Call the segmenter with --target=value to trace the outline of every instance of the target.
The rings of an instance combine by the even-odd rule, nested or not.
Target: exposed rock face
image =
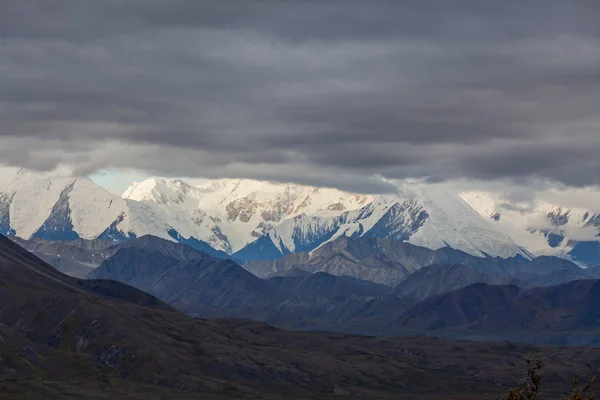
[[[414,233],[418,231],[429,218],[429,214],[414,200],[410,200],[402,203],[396,203],[383,215],[371,229],[366,232],[363,236],[377,238],[387,238],[404,241],[408,241]]]
[[[559,209],[549,211],[547,216],[552,225],[556,227],[567,225],[569,222],[571,211],[569,210],[564,210],[561,208],[557,208]]]
[[[248,223],[258,208],[258,205],[254,198],[250,197],[238,199],[227,204],[226,208],[228,220],[232,221],[236,221],[238,218],[241,222]]]
[[[0,193],[0,234],[7,236],[15,236],[15,231],[11,228],[10,221],[10,203],[11,205],[13,195]]]
[[[465,287],[475,283],[485,283],[491,285],[518,285],[521,283],[517,279],[509,275],[494,273],[486,273],[468,266],[459,264],[451,265],[438,264],[424,267],[418,270],[394,288],[394,294],[398,296],[411,299],[417,301],[423,300],[431,296],[445,293]]]
[[[311,272],[327,272],[334,275],[345,275],[391,286],[395,286],[420,268],[434,264],[460,264],[472,267],[486,274],[499,274],[509,276],[529,286],[534,286],[534,282],[540,284],[556,284],[575,279],[589,278],[582,269],[569,261],[552,257],[543,257],[532,261],[519,257],[509,259],[476,257],[463,252],[448,248],[433,250],[396,240],[364,237],[357,238],[341,237],[323,245],[311,253],[294,253],[275,260],[245,262],[244,267],[257,276],[262,277],[290,269],[299,268]]]
[[[75,240],[79,238],[79,235],[75,232],[71,218],[71,210],[69,202],[71,193],[73,189],[75,182],[73,182],[62,191],[58,200],[54,205],[50,214],[40,229],[35,233],[34,237],[44,240]]]

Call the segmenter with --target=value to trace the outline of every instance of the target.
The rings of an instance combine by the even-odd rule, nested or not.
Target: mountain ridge
[[[245,180],[219,180],[193,186],[182,181],[153,179],[132,185],[121,197],[110,194],[87,178],[0,169],[0,230],[27,239],[34,237],[53,240],[96,239],[122,242],[149,234],[169,240],[182,242],[207,251],[211,248],[229,255],[261,240],[280,255],[288,252],[311,251],[328,241],[344,235],[387,236],[419,243],[434,248],[450,245],[478,255],[512,256],[526,252],[494,229],[457,196],[418,186],[405,186],[396,196],[364,195],[325,188]]]
[[[538,236],[517,235],[513,242],[513,234],[502,228],[508,211],[498,212],[493,204],[488,207],[486,201],[431,185],[399,183],[397,195],[365,195],[324,188],[250,180],[230,179],[213,180],[192,185],[181,180],[152,179],[134,184],[120,197],[113,195],[86,178],[73,177],[64,172],[42,173],[0,167],[0,232],[28,239],[32,237],[63,240],[80,239],[97,239],[120,242],[149,234],[173,241],[185,243],[206,252],[221,252],[222,257],[234,255],[242,262],[277,258],[293,252],[313,252],[323,245],[340,237],[387,237],[434,249],[449,247],[482,257],[498,257],[509,258],[518,255],[529,258],[546,252],[527,238]],[[570,233],[560,232],[580,217],[567,209],[550,212],[545,217],[550,228],[538,229],[544,241],[553,241],[562,235],[566,238],[553,254],[592,265],[600,263],[600,246],[598,240],[576,242],[567,240]],[[585,229],[593,230],[598,219],[594,214],[585,212]],[[492,210],[497,220],[485,214]]]
[[[298,268],[313,273],[322,271],[337,275],[348,275],[356,278],[393,286],[397,285],[420,268],[435,264],[463,264],[487,274],[498,274],[509,275],[526,283],[530,286],[557,283],[552,279],[557,279],[556,272],[564,273],[564,279],[579,278],[590,278],[583,269],[565,259],[553,257],[542,257],[529,260],[519,255],[513,258],[489,257],[479,257],[448,247],[435,250],[388,238],[341,237],[319,247],[311,253],[292,253],[278,259],[248,262],[242,265],[257,276],[262,277],[294,268]]]

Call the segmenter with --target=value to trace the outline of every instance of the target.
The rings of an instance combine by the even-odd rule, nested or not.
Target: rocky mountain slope
[[[392,323],[396,328],[415,330],[433,330],[453,328],[462,328],[481,332],[508,331],[528,331],[553,332],[586,331],[593,332],[600,327],[600,280],[581,280],[554,286],[523,289],[513,285],[490,285],[483,283],[476,283],[461,289],[430,297],[412,307],[398,320]]]
[[[29,240],[24,240],[18,237],[14,236],[9,238],[19,245],[54,267],[61,272],[74,277],[83,278],[92,270],[103,262],[105,258],[111,254],[106,249],[112,245],[112,242],[97,240],[89,241],[81,239],[70,241],[52,241],[33,238]]]
[[[589,278],[584,269],[566,260],[554,257],[542,257],[531,260],[519,256],[506,259],[498,257],[477,257],[461,251],[449,248],[434,250],[404,242],[385,238],[355,238],[341,237],[322,246],[311,253],[294,253],[275,260],[255,261],[244,264],[246,269],[259,277],[263,277],[294,268],[299,268],[313,273],[322,271],[335,275],[346,275],[361,279],[391,286],[397,285],[420,268],[434,264],[461,264],[477,269],[486,274],[501,274],[516,278],[530,286],[557,284],[571,280]]]
[[[229,258],[226,254],[213,249],[207,252],[202,252],[189,245],[184,245],[150,235],[147,235],[120,243],[98,239],[90,240],[79,239],[68,241],[59,241],[36,239],[24,240],[15,236],[9,238],[13,241],[65,274],[75,277],[82,278],[99,266],[108,258],[112,256],[120,250],[134,247],[141,250],[158,251],[163,254],[181,260],[188,260],[208,255],[218,258]]]
[[[527,289],[539,283],[548,286],[553,282],[580,278],[573,270],[585,271],[565,260],[544,257],[531,261],[526,260],[484,259],[472,256],[476,262],[473,266],[437,264],[420,268],[394,288],[346,276],[337,276],[324,272],[313,273],[295,268],[287,269],[288,274],[264,279],[254,276],[232,261],[213,258],[186,246],[151,237],[130,241],[88,275],[92,278],[116,280],[148,292],[189,315],[199,317],[243,317],[268,323],[275,326],[299,330],[329,330],[373,335],[440,330],[446,334],[448,329],[463,328],[494,310],[511,304],[515,296],[529,290],[546,290],[542,288]],[[368,245],[372,239],[359,238],[355,239],[343,238],[331,243],[354,241],[364,246],[354,246],[354,255],[367,253],[355,249],[388,249],[388,255],[395,254],[396,262],[402,258],[408,265],[424,255],[418,247],[402,242],[392,243],[379,247]],[[521,326],[507,324],[502,327],[494,326],[493,332],[504,329],[514,333]],[[567,329],[574,330],[593,331],[593,326],[572,324]],[[554,304],[546,311],[548,315],[561,315],[560,304]],[[444,251],[443,257],[464,257],[464,253]],[[472,334],[489,333],[489,329],[472,328]],[[532,334],[541,328],[537,325],[528,328]],[[378,258],[371,258],[374,262],[383,259],[381,253]]]
[[[272,277],[268,279],[268,282],[280,290],[292,296],[301,297],[353,297],[351,296],[363,297],[367,296],[376,297],[386,295],[391,293],[391,289],[384,285],[380,285],[347,276],[336,276],[323,272],[314,273],[306,276],[294,276]]]
[[[213,258],[203,254],[195,257],[178,257],[174,254],[166,254],[158,250],[152,250],[132,246],[120,249],[97,268],[88,274],[88,278],[117,280],[157,296],[166,302],[191,315],[202,317],[243,317],[255,308],[259,310],[272,304],[277,298],[277,293],[271,285],[249,273],[233,261]],[[262,319],[258,311],[253,311],[254,319]]]
[[[420,301],[434,295],[446,293],[458,289],[466,287],[475,283],[485,283],[491,285],[518,285],[520,282],[515,278],[511,276],[497,273],[485,273],[469,266],[458,264],[449,265],[443,264],[437,264],[429,266],[423,267],[397,285],[393,290],[394,295],[416,301]]]
[[[197,317],[244,317],[287,328],[304,329],[328,328],[339,330],[354,324],[358,327],[366,310],[380,315],[381,319],[389,318],[390,306],[394,307],[393,313],[397,314],[406,309],[409,304],[400,299],[389,299],[392,288],[345,276],[340,277],[324,273],[312,274],[308,273],[262,279],[258,278],[230,260],[216,259],[194,250],[174,249],[188,246],[149,237],[130,241],[103,262],[101,266],[90,272],[87,277],[93,279],[107,279],[119,281],[150,293],[187,314]],[[383,308],[372,311],[376,304],[380,304]],[[157,245],[148,248],[149,242]]]
[[[65,276],[8,240],[0,237],[0,328],[2,339],[0,350],[0,388],[11,398],[33,398],[75,396],[85,399],[110,398],[273,398],[375,398],[437,398],[448,395],[467,399],[489,394],[492,398],[512,386],[521,369],[519,362],[524,355],[543,355],[560,384],[547,386],[552,390],[560,390],[572,374],[587,374],[587,368],[599,368],[600,353],[592,348],[584,352],[569,348],[553,348],[468,342],[423,338],[369,338],[330,333],[280,331],[260,323],[240,320],[209,321],[192,319],[174,311],[153,297],[116,282],[96,281],[85,282]],[[497,365],[498,356],[511,361],[502,368]]]

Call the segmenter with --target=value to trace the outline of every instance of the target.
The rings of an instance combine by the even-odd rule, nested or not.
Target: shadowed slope
[[[426,338],[374,339],[339,334],[286,332],[255,322],[236,320],[206,321],[189,318],[158,303],[155,307],[144,307],[119,299],[131,297],[126,286],[111,291],[112,283],[94,282],[90,287],[99,288],[100,295],[82,286],[81,281],[64,276],[4,238],[0,238],[0,326],[2,341],[0,367],[13,369],[9,380],[0,379],[0,388],[16,398],[32,398],[36,394],[59,397],[68,392],[80,399],[97,392],[93,398],[120,398],[129,390],[131,398],[145,392],[148,399],[171,398],[230,398],[329,398],[333,395],[349,399],[363,396],[375,398],[407,398],[418,393],[418,398],[470,397],[479,398],[487,392],[491,397],[505,390],[497,384],[512,385],[518,372],[518,362],[523,355],[541,353],[557,368],[550,371],[559,379],[561,389],[573,373],[583,373],[582,365],[600,368],[600,351],[593,349],[583,352],[566,349],[473,343]],[[508,358],[515,367],[497,363],[497,357]],[[56,382],[50,385],[39,383],[49,381]],[[97,385],[106,380],[110,385]]]

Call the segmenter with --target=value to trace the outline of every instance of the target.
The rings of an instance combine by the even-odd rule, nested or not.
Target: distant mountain
[[[0,232],[26,239],[35,238],[56,241],[70,241],[79,239],[123,242],[148,234],[188,245],[210,254],[213,249],[230,255],[235,253],[238,260],[270,259],[294,252],[307,252],[341,236],[393,238],[434,249],[450,247],[478,256],[512,257],[518,254],[528,258],[528,253],[497,230],[456,195],[422,185],[403,185],[397,195],[376,196],[342,192],[338,190],[297,185],[247,180],[217,180],[194,186],[179,180],[152,179],[134,184],[120,197],[112,195],[86,178],[74,178],[65,173],[46,174],[0,167]]]
[[[138,288],[154,295],[183,312],[196,317],[245,317],[282,327],[296,329],[323,329],[364,331],[363,323],[367,321],[376,322],[383,327],[382,321],[392,315],[398,315],[410,305],[406,301],[390,296],[392,288],[346,276],[335,276],[322,272],[314,274],[293,269],[289,275],[264,279],[258,278],[230,260],[215,259],[181,244],[176,244],[156,238],[148,237],[134,240],[118,246],[118,250],[104,261],[102,265],[88,274],[88,278],[116,280]]]
[[[494,271],[503,274],[509,275],[518,279],[522,287],[550,286],[577,280],[588,279],[592,277],[586,270],[567,260],[561,258],[548,256],[542,256],[534,259],[529,262],[510,262],[510,260],[500,260]],[[485,270],[479,265],[480,270]]]
[[[397,296],[419,301],[423,300],[431,296],[445,293],[477,283],[485,283],[491,285],[516,285],[520,282],[515,278],[509,275],[494,273],[485,273],[468,266],[459,264],[450,265],[444,264],[436,264],[429,266],[423,267],[410,276],[395,287],[393,293]]]
[[[398,329],[417,331],[428,330],[438,330],[466,326],[478,320],[496,309],[504,307],[515,299],[522,289],[514,285],[489,285],[482,283],[476,283],[463,288],[443,294],[432,296],[408,309],[398,320],[389,324]],[[508,329],[517,327],[503,327]]]
[[[183,242],[206,252],[212,252],[215,245],[220,252],[227,248],[222,239],[222,235],[211,219],[198,209],[185,217],[167,212],[158,205],[121,198],[110,193],[87,178],[74,178],[65,173],[35,173],[30,171],[7,168],[0,168],[0,233],[29,240],[33,238],[52,241],[73,241],[79,239],[91,240],[96,239],[116,243],[123,242],[148,234],[169,240]]]
[[[360,209],[347,211],[335,216],[309,215],[302,214],[276,225],[262,236],[234,254],[234,258],[243,262],[273,259],[295,252],[311,252],[329,242],[342,237],[387,238],[407,242],[432,249],[449,248],[457,249],[472,255],[483,257],[487,256],[508,258],[519,255],[526,258],[531,258],[531,254],[497,231],[458,196],[430,187],[406,187],[402,188],[403,196],[378,196]]]
[[[281,291],[293,296],[314,298],[341,297],[362,297],[366,296],[377,297],[390,294],[392,289],[384,285],[380,285],[347,276],[336,276],[323,272],[314,273],[306,276],[295,276],[273,277],[267,280]]]
[[[503,329],[510,327],[519,327],[532,330],[569,331],[597,329],[600,324],[600,280],[581,280],[559,285],[542,288],[534,288],[523,291],[503,308],[494,310],[483,319],[478,320],[472,323],[473,328],[482,330]]]
[[[207,254],[218,258],[228,258],[227,254],[211,249],[205,253],[187,245],[149,235],[116,244],[112,242],[99,239],[90,240],[78,239],[70,241],[53,241],[34,238],[26,240],[16,237],[10,237],[13,241],[64,273],[74,277],[83,278],[91,271],[122,248],[135,248],[156,251],[179,260],[185,260],[203,257]]]
[[[357,238],[341,237],[335,240],[325,244],[311,253],[293,253],[277,260],[257,261],[245,263],[244,267],[259,277],[263,277],[278,272],[294,268],[299,268],[313,273],[324,272],[340,276],[346,275],[361,279],[392,286],[400,282],[419,268],[425,265],[429,265],[435,258],[436,251],[411,245],[405,242],[380,238]],[[469,257],[465,253],[459,252],[461,256]],[[439,255],[446,251],[442,250]]]
[[[507,259],[496,257],[478,257],[450,248],[444,248],[433,250],[397,240],[378,238],[355,238],[341,237],[320,247],[311,253],[296,253],[274,260],[247,262],[244,266],[247,270],[260,277],[264,277],[276,273],[294,268],[299,268],[313,273],[322,271],[340,276],[345,275],[391,286],[395,286],[421,268],[433,264],[460,264],[469,266],[483,273],[509,276],[515,278],[529,286],[557,284],[571,280],[590,278],[583,269],[566,260],[554,257],[542,257],[532,260],[519,256]]]
[[[503,203],[490,200],[478,194],[449,192],[438,185],[398,183],[398,193],[391,195],[365,195],[324,188],[249,180],[230,179],[212,180],[194,186],[180,180],[151,179],[133,184],[121,197],[111,194],[87,178],[73,177],[64,171],[41,173],[11,168],[0,168],[0,234],[51,241],[99,240],[120,243],[149,234],[175,242],[180,242],[217,257],[232,256],[241,263],[279,258],[291,253],[312,252],[324,245],[341,237],[388,238],[435,250],[450,248],[478,257],[531,258],[535,255],[561,256],[586,265],[600,265],[600,215],[586,210],[564,209],[559,206],[539,205],[529,214],[503,208]]]
[[[278,271],[272,274],[266,276],[264,279],[267,279],[281,277],[307,277],[313,275],[311,272],[306,271],[299,268],[290,268],[292,269]]]
[[[333,331],[365,335],[384,335],[390,332],[388,328],[390,321],[400,318],[403,314],[413,303],[392,295],[380,296],[355,296],[346,297],[290,297],[280,302],[262,321],[268,324],[286,329],[301,330],[316,330]]]
[[[500,197],[484,192],[470,191],[459,195],[483,217],[487,219],[495,228],[511,238],[534,254],[567,257],[575,262],[587,265],[595,265],[600,264],[600,214],[584,208],[566,208],[559,204],[552,204],[542,201],[537,201],[525,209],[518,207],[513,207]]]
[[[479,283],[447,293],[430,297],[412,307],[391,325],[397,330],[438,330],[452,328],[460,328],[480,332],[499,332],[520,330],[527,331],[564,332],[595,330],[600,326],[600,280],[581,280],[554,286],[523,289],[513,285],[490,285]]]
[[[597,328],[596,308],[600,303],[595,292],[600,290],[594,280],[579,280],[556,286],[528,288],[527,284],[574,278],[572,268],[580,268],[564,260],[545,257],[533,261],[496,259],[496,264],[452,265],[431,265],[419,269],[394,288],[346,276],[337,276],[324,272],[310,273],[304,270],[289,269],[291,275],[260,279],[230,260],[215,259],[192,249],[178,249],[186,246],[148,237],[140,246],[124,246],[90,274],[90,278],[116,280],[151,293],[167,303],[192,316],[216,318],[241,316],[285,328],[300,330],[328,330],[371,335],[410,333],[430,331],[452,336],[464,331],[476,336],[505,332],[513,338],[519,329],[529,334],[544,331],[536,340],[556,340],[574,332],[583,332],[586,337],[583,343],[591,343],[589,335]],[[411,245],[400,242],[403,251],[388,243],[388,254],[395,250],[397,260],[408,255],[418,258],[422,253]],[[363,243],[371,239],[346,239]],[[156,246],[145,246],[152,241],[158,241]]]
[[[596,265],[588,267],[585,271],[587,273],[586,274],[595,279],[600,279],[600,265]]]
[[[112,253],[106,249],[113,243],[101,240],[88,241],[81,239],[70,241],[52,241],[33,238],[29,240],[24,240],[17,237],[9,238],[22,247],[34,254],[45,262],[56,268],[61,272],[74,277],[83,278],[92,270],[103,262],[103,260]]]
[[[217,259],[178,244],[171,246],[154,249],[150,247],[125,246],[118,249],[115,254],[108,258],[97,268],[88,274],[87,278],[117,280],[152,294],[182,311],[198,317],[226,317],[230,316],[245,317],[248,310],[254,307],[268,307],[276,295],[271,285],[251,274],[231,260]]]
[[[107,248],[107,252],[113,254],[122,249],[128,249],[133,248],[141,250],[146,250],[158,252],[164,255],[181,261],[190,260],[201,258],[208,256],[221,259],[227,259],[230,257],[225,253],[209,247],[192,246],[186,242],[175,242],[150,235],[145,235],[136,239],[113,245]]]

